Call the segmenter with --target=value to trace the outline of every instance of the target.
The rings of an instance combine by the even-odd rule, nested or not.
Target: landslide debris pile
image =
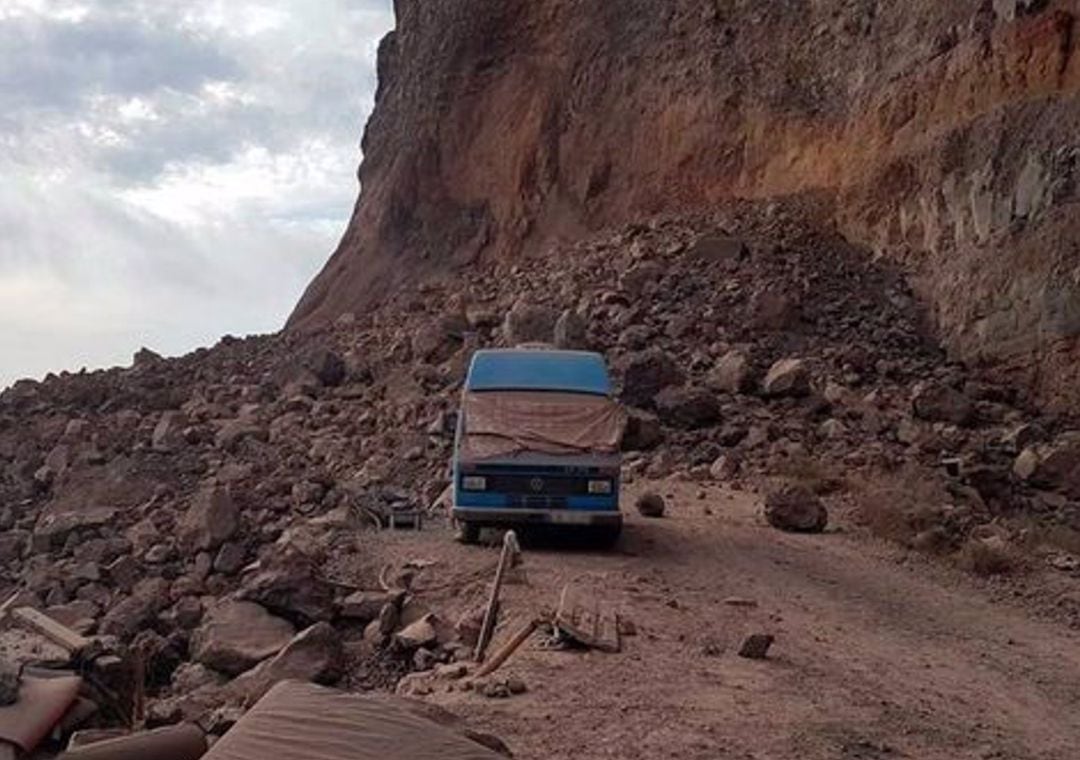
[[[164,723],[249,700],[277,678],[289,676],[370,685],[465,654],[467,634],[430,615],[409,596],[408,584],[384,584],[364,561],[357,535],[378,527],[397,506],[429,507],[444,488],[451,443],[443,433],[471,352],[479,347],[539,341],[606,352],[631,414],[625,442],[627,477],[681,477],[752,483],[775,478],[801,481],[824,493],[857,487],[857,476],[916,467],[943,484],[941,501],[895,507],[918,546],[960,552],[972,541],[1013,542],[1020,537],[1002,522],[1011,515],[1033,516],[1043,525],[1080,529],[1080,438],[1063,419],[1036,416],[1009,388],[986,382],[946,358],[928,337],[914,298],[901,278],[833,235],[812,233],[799,207],[738,208],[721,218],[657,220],[597,236],[538,259],[476,268],[456,283],[431,283],[394,296],[383,309],[362,317],[348,314],[318,332],[223,340],[215,347],[168,361],[143,350],[131,367],[22,381],[0,395],[0,596],[10,594],[84,633],[142,651],[148,662],[151,716]]]

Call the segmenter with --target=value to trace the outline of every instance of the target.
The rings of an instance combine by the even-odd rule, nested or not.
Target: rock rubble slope
[[[929,337],[917,300],[900,273],[835,235],[809,234],[804,204],[747,205],[711,218],[660,218],[587,238],[555,254],[566,266],[551,268],[549,256],[475,266],[468,278],[401,290],[379,311],[345,315],[317,331],[234,339],[174,360],[141,351],[131,367],[22,381],[0,395],[0,595],[14,594],[78,630],[147,652],[154,680],[151,707],[159,722],[251,697],[279,674],[374,685],[467,653],[466,635],[409,600],[409,571],[389,579],[365,557],[359,538],[376,529],[395,506],[430,507],[444,489],[451,444],[444,433],[472,350],[524,337],[605,352],[631,415],[625,439],[627,480],[667,478],[778,490],[770,520],[797,530],[820,530],[826,518],[821,497],[890,536],[989,573],[1005,571],[1021,556],[1068,565],[1067,539],[1080,529],[1080,427],[1067,417],[1039,414],[1022,393],[952,361]]]

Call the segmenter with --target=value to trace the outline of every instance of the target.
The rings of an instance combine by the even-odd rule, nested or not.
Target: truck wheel
[[[457,531],[456,540],[463,544],[470,545],[478,542],[480,535],[480,525],[474,522],[462,521],[457,521]]]
[[[602,548],[613,548],[618,541],[620,537],[622,529],[622,524],[617,525],[597,527],[593,529],[596,543]]]

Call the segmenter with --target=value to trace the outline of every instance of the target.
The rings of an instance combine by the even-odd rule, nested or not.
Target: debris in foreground
[[[352,760],[358,757],[379,757],[388,760],[411,760],[424,757],[438,757],[444,760],[490,760],[508,756],[490,749],[459,727],[448,725],[452,720],[432,718],[435,708],[395,698],[352,694],[295,681],[285,681],[278,684],[246,714],[204,756],[205,760],[266,760],[268,747],[273,747],[273,760],[305,760],[316,757],[326,760]]]
[[[197,760],[205,754],[208,745],[204,732],[197,726],[189,724],[175,726],[141,732],[76,747],[61,755],[60,760],[148,760]]]

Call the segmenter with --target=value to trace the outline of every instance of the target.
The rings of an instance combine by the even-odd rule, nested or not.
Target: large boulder
[[[750,252],[745,242],[741,239],[735,237],[714,235],[701,237],[689,247],[686,254],[689,259],[705,264],[718,265],[734,265],[747,258]]]
[[[154,621],[159,611],[169,604],[169,583],[161,578],[148,578],[139,582],[129,596],[121,599],[110,608],[103,618],[99,627],[102,634],[113,636],[126,640],[131,638]]]
[[[503,325],[503,331],[507,343],[511,345],[530,343],[549,343],[553,340],[555,324],[557,317],[553,310],[545,306],[530,303],[524,300],[518,300],[507,313]]]
[[[0,532],[0,567],[7,563],[20,559],[26,551],[30,542],[31,535],[28,531],[8,529]]]
[[[116,510],[105,507],[88,507],[82,509],[46,514],[39,519],[34,527],[32,539],[35,550],[46,551],[63,546],[71,535],[81,535],[86,532],[95,530],[115,522]]]
[[[587,323],[585,319],[579,312],[572,310],[564,310],[554,325],[554,341],[557,348],[564,349],[583,349],[587,347]]]
[[[269,438],[269,428],[249,419],[239,418],[226,421],[222,423],[215,434],[215,445],[220,449],[231,452],[236,450],[242,441],[249,439],[266,442]]]
[[[160,417],[152,433],[151,442],[152,447],[155,451],[167,453],[183,446],[185,442],[182,433],[183,429],[188,425],[187,417],[183,412],[175,411],[166,411]]]
[[[340,605],[340,616],[344,618],[362,623],[367,623],[378,618],[384,606],[388,604],[400,605],[404,592],[364,591],[356,591],[343,599]]]
[[[726,353],[718,360],[706,378],[706,384],[715,391],[730,393],[738,393],[748,391],[753,385],[751,361],[744,351],[733,349]]]
[[[780,285],[773,284],[758,291],[751,297],[748,307],[748,323],[757,331],[779,331],[788,329],[798,322],[800,314],[800,306],[798,300],[789,289]]]
[[[195,661],[228,675],[239,675],[266,659],[275,655],[288,645],[295,633],[293,625],[288,621],[273,615],[262,606],[251,602],[227,600],[219,603],[209,610],[201,626],[194,632],[191,642],[191,650]]]
[[[638,511],[642,516],[650,518],[659,518],[664,516],[666,508],[666,504],[664,498],[659,494],[655,492],[646,492],[637,499],[636,504]]]
[[[670,355],[656,348],[630,354],[622,361],[623,387],[621,397],[624,402],[632,406],[645,407],[650,406],[656,397],[664,388],[682,384],[684,375]]]
[[[777,397],[786,396],[797,397],[809,395],[810,389],[810,373],[809,368],[804,360],[796,358],[787,358],[778,361],[771,366],[762,384],[762,391],[766,396]]]
[[[335,615],[335,592],[333,587],[324,577],[318,564],[300,552],[286,547],[278,553],[263,560],[258,568],[244,578],[239,594],[239,598],[259,603],[275,613],[304,625],[333,619]]]
[[[1062,491],[1072,496],[1080,498],[1080,432],[1070,432],[1061,435],[1051,443],[1033,445],[1024,449],[1014,462],[1013,471],[1017,477],[1037,487]]]
[[[241,696],[249,703],[256,701],[278,682],[285,680],[297,680],[329,685],[340,679],[344,671],[345,655],[340,634],[328,623],[322,622],[303,630],[293,638],[274,657],[265,660],[232,682],[229,690]]]
[[[663,441],[664,433],[659,419],[656,415],[646,411],[631,408],[627,410],[627,420],[621,444],[622,451],[642,451],[651,449]]]
[[[720,407],[713,393],[703,388],[692,386],[667,387],[655,397],[655,404],[661,419],[672,426],[687,429],[701,428],[716,422],[720,415]]]
[[[912,398],[912,409],[916,417],[931,422],[946,422],[957,425],[966,425],[972,421],[975,408],[973,402],[963,393],[948,385],[938,382],[922,382],[914,388]]]
[[[215,550],[235,535],[239,526],[239,516],[237,508],[227,489],[218,485],[211,485],[200,490],[193,499],[179,526],[179,538],[185,546],[198,550]]]
[[[781,530],[792,532],[816,533],[823,531],[827,524],[828,516],[826,507],[817,496],[804,487],[788,485],[768,492],[765,501],[765,516],[770,525]]]
[[[335,352],[325,347],[316,347],[306,352],[301,361],[301,366],[317,378],[322,385],[332,387],[342,384],[348,375],[347,367],[343,358]]]

